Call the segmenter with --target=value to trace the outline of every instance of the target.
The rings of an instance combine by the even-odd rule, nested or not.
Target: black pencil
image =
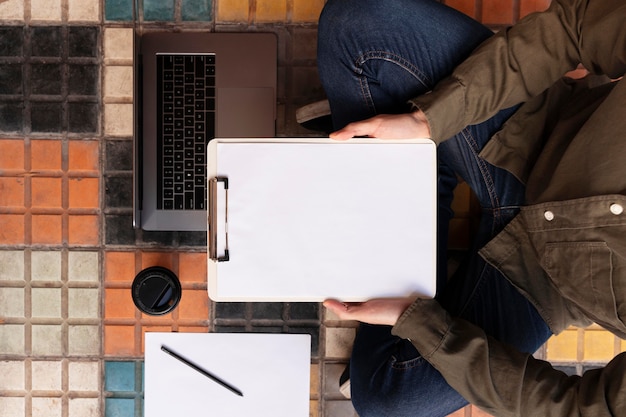
[[[207,377],[230,391],[242,397],[243,397],[243,393],[239,390],[218,377],[214,375],[183,357],[172,351],[163,345],[162,344],[161,350],[166,353],[177,359],[183,363]]]

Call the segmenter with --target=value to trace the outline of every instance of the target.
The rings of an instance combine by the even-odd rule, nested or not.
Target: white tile
[[[0,317],[14,317],[21,318],[25,317],[24,302],[24,296],[25,292],[24,288],[0,288]]]
[[[62,334],[62,325],[32,325],[32,351],[34,355],[60,355],[63,353]]]
[[[24,20],[24,0],[8,0],[0,3],[0,19],[5,20]]]
[[[68,19],[70,22],[75,21],[80,21],[99,22],[100,18],[100,0],[68,0]]]
[[[62,318],[62,292],[61,288],[31,288],[32,310],[32,318]]]
[[[125,98],[132,99],[133,95],[133,71],[132,66],[106,66],[104,69],[104,97],[108,99],[118,99]]]
[[[23,417],[26,415],[25,406],[25,399],[21,397],[0,397],[0,410],[2,410],[2,417]]]
[[[100,417],[99,400],[95,398],[71,398],[69,401],[69,413],[68,417]]]
[[[25,376],[24,363],[21,361],[0,361],[0,375],[3,375],[0,379],[0,390],[13,390],[17,391],[25,389]]]
[[[61,0],[31,0],[31,20],[52,21],[62,21],[62,13]]]
[[[74,325],[69,327],[69,355],[98,355],[100,352],[100,335],[99,326],[95,325]]]
[[[41,398],[36,397],[32,399],[32,410],[31,417],[62,417],[62,399],[57,397],[53,397]]]
[[[51,391],[58,391],[62,390],[62,361],[32,361],[32,390]]]
[[[350,357],[355,336],[356,336],[356,329],[352,328],[326,328],[326,357],[335,358],[341,358],[346,359]]]
[[[62,255],[60,251],[34,251],[31,255],[31,280],[36,281],[61,281],[62,277],[62,272],[61,265]]]
[[[74,391],[84,391],[99,392],[100,370],[100,366],[99,362],[69,362],[69,390]]]
[[[68,291],[68,314],[69,318],[99,318],[99,289],[88,289],[70,288]]]
[[[132,63],[133,57],[133,28],[106,28],[104,35],[104,55],[105,59],[124,60],[128,60]]]
[[[99,282],[98,253],[96,252],[90,252],[70,251],[68,254],[68,282]]]
[[[0,327],[0,354],[25,354],[25,327],[21,324],[2,324]]]
[[[112,136],[132,136],[133,130],[133,105],[125,103],[110,103],[104,105],[104,117],[105,133]]]
[[[0,251],[0,280],[5,281],[24,281],[24,251]],[[3,5],[0,2],[0,7]]]

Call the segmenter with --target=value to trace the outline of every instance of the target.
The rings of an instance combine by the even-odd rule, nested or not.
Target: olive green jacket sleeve
[[[581,63],[590,71],[614,78],[622,77],[626,67],[626,2],[622,0],[554,0],[546,12],[531,14],[509,29],[503,30],[485,42],[447,78],[438,83],[432,92],[410,100],[414,106],[424,111],[429,121],[433,140],[438,143],[451,137],[467,126],[484,121],[502,109],[524,102],[544,92],[565,74]]]
[[[521,353],[489,337],[479,328],[464,320],[451,318],[436,300],[416,300],[398,321],[391,332],[397,336],[409,339],[427,361],[439,370],[448,383],[471,403],[498,417],[519,416],[549,416],[553,417],[570,416],[593,417],[623,416],[626,409],[626,353],[615,357],[605,368],[588,371],[582,376],[569,376],[552,368],[549,363],[535,359],[532,355]]]

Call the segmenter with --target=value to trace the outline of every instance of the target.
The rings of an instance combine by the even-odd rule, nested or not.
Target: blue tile
[[[212,18],[212,0],[183,0],[182,7],[182,19],[189,21],[210,21]]]
[[[135,416],[135,399],[119,398],[106,398],[105,403],[105,417],[130,417]]]
[[[135,392],[135,362],[130,361],[126,362],[105,361],[105,390],[111,392]]]
[[[144,20],[149,21],[172,21],[174,18],[174,0],[143,0],[143,12]]]
[[[106,20],[115,21],[133,21],[133,0],[105,0],[105,16]]]

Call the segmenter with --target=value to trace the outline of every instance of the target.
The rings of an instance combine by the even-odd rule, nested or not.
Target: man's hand
[[[330,134],[330,138],[337,140],[346,140],[356,136],[365,137],[369,137],[385,139],[401,139],[424,138],[430,138],[430,127],[425,115],[421,110],[417,110],[410,113],[391,115],[379,115],[369,119],[349,124],[339,131]]]
[[[342,320],[355,320],[366,323],[372,324],[393,326],[408,307],[415,301],[415,297],[407,298],[384,298],[374,299],[361,303],[346,303],[336,300],[327,300],[322,304],[327,308],[332,311]]]

